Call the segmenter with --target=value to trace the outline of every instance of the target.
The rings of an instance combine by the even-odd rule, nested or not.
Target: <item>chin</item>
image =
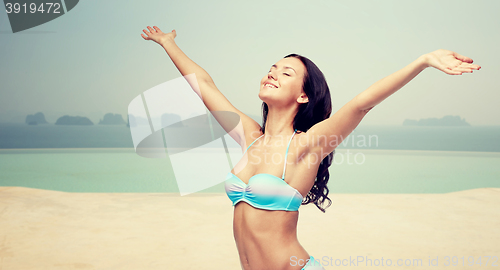
[[[261,90],[258,95],[258,96],[262,101],[267,103],[271,98],[268,93],[264,92],[266,91]]]
[[[266,103],[267,104],[271,104],[275,103],[276,98],[271,95],[270,95],[263,91],[261,91],[258,96],[259,96],[260,100]]]
[[[265,95],[262,90],[261,90],[258,95],[259,99],[260,99],[264,102],[267,102],[265,101],[266,99]]]

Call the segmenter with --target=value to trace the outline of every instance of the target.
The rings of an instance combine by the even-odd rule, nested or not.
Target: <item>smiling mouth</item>
[[[276,89],[274,88],[278,88],[277,87],[271,84],[267,83],[263,85],[265,86],[264,87],[273,88]]]

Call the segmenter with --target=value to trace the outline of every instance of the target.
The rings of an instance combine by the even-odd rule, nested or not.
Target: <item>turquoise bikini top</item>
[[[290,140],[286,151],[284,168],[282,178],[277,177],[277,176],[265,173],[258,174],[251,177],[248,184],[246,184],[239,178],[231,172],[227,174],[225,182],[225,189],[229,198],[233,203],[234,206],[241,201],[245,202],[256,208],[268,210],[274,210],[297,211],[301,205],[303,197],[297,190],[289,185],[284,181],[285,175],[287,155],[291,141],[297,130],[295,130]],[[253,143],[254,143],[264,135],[263,134],[248,146],[244,153],[244,155]]]

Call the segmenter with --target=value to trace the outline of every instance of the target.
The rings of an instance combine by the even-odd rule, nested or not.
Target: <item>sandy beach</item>
[[[57,269],[241,269],[232,233],[232,205],[225,194],[194,194],[182,197],[176,194],[160,193],[72,193],[20,187],[0,187],[0,269],[23,269],[28,270]],[[443,194],[331,194],[332,206],[323,214],[313,205],[301,206],[298,233],[299,240],[308,253],[321,261],[326,269],[374,269],[500,269],[500,188],[482,188]],[[457,265],[446,266],[447,260],[445,256],[450,256],[449,264],[456,255]],[[476,264],[472,267],[466,264],[473,258],[476,263],[480,257],[482,265]],[[375,266],[377,262],[387,264],[390,259],[392,266]],[[486,266],[487,256],[496,256],[496,263],[492,257]],[[397,267],[398,259],[403,265]]]

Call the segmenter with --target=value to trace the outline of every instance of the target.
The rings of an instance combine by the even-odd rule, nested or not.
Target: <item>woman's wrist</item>
[[[428,60],[428,54],[425,54],[418,57],[416,61],[417,61],[419,68],[420,66],[422,70],[430,66]]]
[[[174,38],[167,38],[161,42],[160,45],[165,48],[168,46],[173,45],[171,44],[175,44]]]

